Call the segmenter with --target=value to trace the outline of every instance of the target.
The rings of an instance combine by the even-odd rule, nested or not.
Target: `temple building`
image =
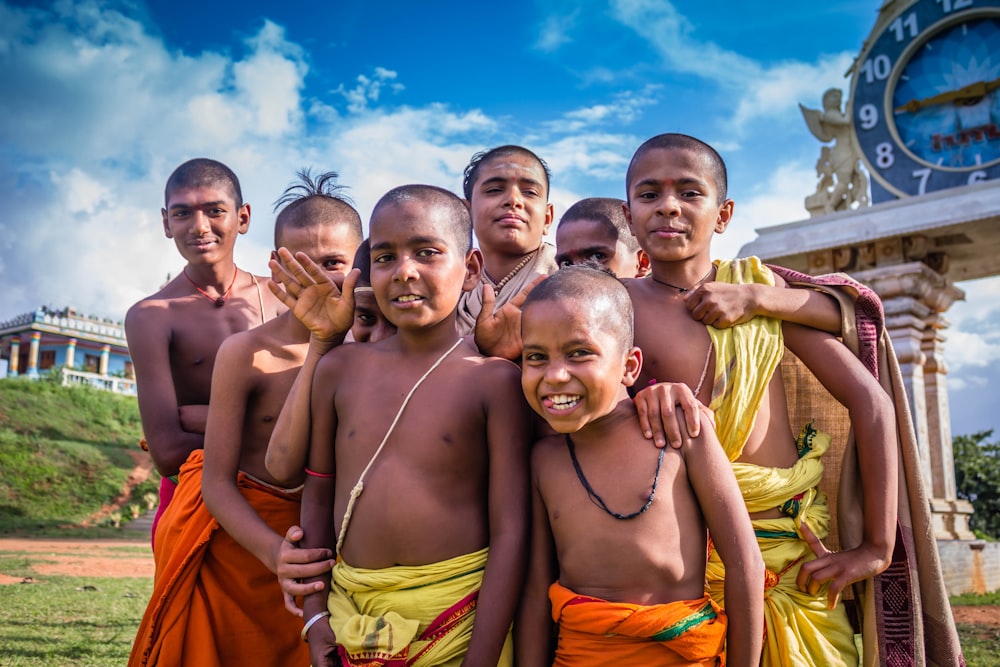
[[[63,375],[63,384],[86,384],[119,393],[135,394],[134,372],[125,337],[123,324],[110,319],[81,314],[72,308],[56,310],[43,306],[32,312],[26,313],[0,323],[0,370],[8,377],[26,376],[33,379],[56,370]]]

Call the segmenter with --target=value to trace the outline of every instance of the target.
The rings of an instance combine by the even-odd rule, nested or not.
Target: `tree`
[[[967,500],[973,505],[974,513],[970,520],[970,526],[978,536],[990,539],[997,539],[1000,535],[1000,442],[985,442],[993,433],[992,429],[968,435],[957,436],[953,440],[954,462],[958,498]]]

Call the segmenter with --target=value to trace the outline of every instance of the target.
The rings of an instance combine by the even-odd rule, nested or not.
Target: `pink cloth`
[[[177,484],[173,479],[164,476],[161,480],[159,491],[159,503],[153,519],[150,536],[151,542],[151,546],[155,549],[155,535],[157,526],[163,514],[173,497]]]

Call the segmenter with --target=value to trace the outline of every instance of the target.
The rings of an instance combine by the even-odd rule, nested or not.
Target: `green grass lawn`
[[[152,579],[46,577],[42,583],[0,585],[0,664],[4,667],[29,667],[56,666],[119,667],[126,664],[139,623],[153,589]]]
[[[39,576],[33,567],[50,559],[37,553],[5,552],[0,557],[0,571],[11,577],[33,577],[34,583],[0,585],[0,665],[7,667],[75,666],[102,667],[120,666],[126,664],[141,617],[152,592],[152,578],[94,578]],[[148,553],[148,545],[141,543],[124,543],[111,551],[125,555]]]
[[[85,534],[106,537],[114,530],[93,530],[91,518],[121,493],[138,457],[144,457],[137,444],[142,432],[136,399],[86,387],[63,387],[48,379],[33,381],[22,378],[0,378],[0,535],[22,534],[71,537]],[[159,479],[155,472],[149,479],[133,489],[129,504],[141,504],[145,494],[156,489]],[[127,506],[122,513],[126,520],[130,515]]]

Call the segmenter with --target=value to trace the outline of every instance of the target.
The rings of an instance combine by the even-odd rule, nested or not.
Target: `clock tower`
[[[852,76],[849,110],[855,141],[870,178],[873,203],[1000,179],[1000,0],[890,0],[883,4],[875,26],[850,72]]]
[[[987,582],[988,590],[1000,589],[1000,548],[978,546],[968,525],[973,506],[958,497],[954,469],[945,343],[949,323],[945,315],[953,303],[966,297],[957,283],[1000,276],[1000,0],[884,0],[874,26],[847,74],[852,76],[848,94],[832,88],[823,93],[821,109],[799,105],[810,133],[824,143],[817,163],[818,189],[804,199],[810,219],[759,228],[757,238],[738,252],[814,275],[841,271],[874,289],[883,303],[886,328],[899,365],[919,454],[921,473],[928,492],[933,531],[946,561],[969,562],[968,549],[984,548],[983,562],[996,563],[998,575]],[[957,568],[951,591],[973,590],[975,579],[965,567]]]

